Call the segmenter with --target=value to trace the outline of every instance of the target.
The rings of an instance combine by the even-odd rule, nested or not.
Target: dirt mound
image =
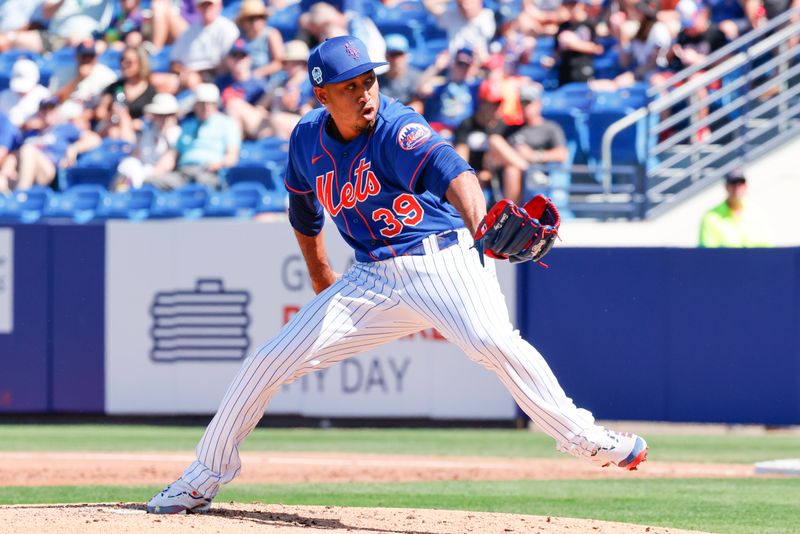
[[[41,505],[0,507],[0,521],[4,532],[26,534],[33,532],[43,534],[77,532],[89,534],[126,533],[187,533],[198,534],[232,532],[274,532],[282,534],[307,534],[315,529],[326,533],[405,534],[495,534],[544,532],[551,533],[572,533],[576,532],[654,534],[685,533],[690,531],[580,519],[457,511],[402,509],[380,509],[269,505],[215,504],[211,512],[206,514],[178,516],[147,515],[141,504],[118,504]]]

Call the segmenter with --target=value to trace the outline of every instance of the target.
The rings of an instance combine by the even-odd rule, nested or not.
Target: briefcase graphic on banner
[[[241,360],[246,357],[250,341],[247,332],[250,321],[247,308],[250,300],[249,292],[242,290],[225,290],[223,279],[197,279],[194,289],[158,292],[155,296],[151,307],[153,348],[150,354],[151,359],[158,362],[191,361],[220,361]]]

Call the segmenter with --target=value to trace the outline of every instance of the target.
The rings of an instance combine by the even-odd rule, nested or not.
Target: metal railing
[[[791,44],[800,37],[800,7],[786,12],[708,56],[705,60],[674,75],[664,84],[650,88],[648,105],[634,111],[608,128],[602,138],[602,201],[613,202],[612,144],[618,133],[643,121],[648,139],[653,140],[648,150],[648,161],[643,166],[643,189],[637,198],[631,197],[628,201],[645,203],[636,211],[649,217],[665,210],[687,196],[706,186],[732,168],[750,161],[800,133],[800,46]]]

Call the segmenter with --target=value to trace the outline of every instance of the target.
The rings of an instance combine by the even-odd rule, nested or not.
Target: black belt
[[[439,251],[446,249],[458,243],[458,232],[455,230],[451,230],[435,235]],[[406,251],[403,255],[425,255],[426,252],[424,244],[427,237]]]

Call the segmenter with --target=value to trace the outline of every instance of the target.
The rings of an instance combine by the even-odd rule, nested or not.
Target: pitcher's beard
[[[367,133],[373,129],[375,125],[377,119],[373,119],[373,120],[366,124],[362,126],[357,124],[356,129],[361,133]]]

